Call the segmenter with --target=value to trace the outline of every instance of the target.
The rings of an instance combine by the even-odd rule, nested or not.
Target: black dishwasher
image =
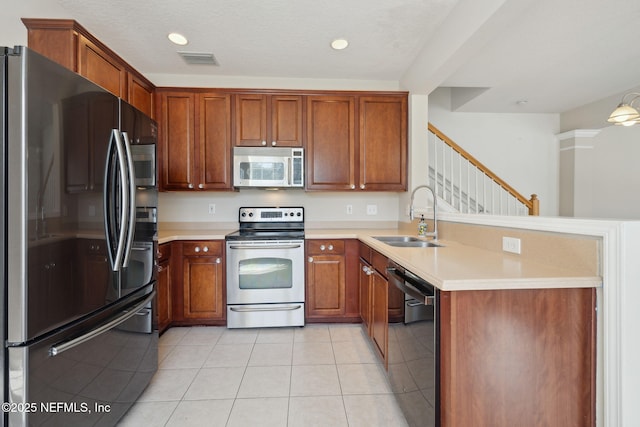
[[[391,387],[409,425],[418,427],[435,426],[439,416],[438,339],[436,326],[439,319],[439,292],[434,286],[398,265],[390,261],[387,271],[389,284],[397,287],[405,293],[405,309],[413,313],[406,316],[404,323],[390,323],[388,335],[388,376]]]

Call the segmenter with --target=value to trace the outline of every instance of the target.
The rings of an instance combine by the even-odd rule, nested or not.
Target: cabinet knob
[[[221,258],[216,258],[216,264],[221,264]]]
[[[356,188],[354,184],[352,184],[350,188],[353,189],[355,189]]]
[[[198,186],[199,189],[203,189],[204,188],[204,184],[200,183]]]
[[[365,189],[365,185],[363,184],[361,184],[360,187],[361,189]]]
[[[165,269],[161,266],[158,266],[157,271],[159,272],[161,272]]]
[[[308,257],[308,261],[309,263],[313,263],[313,257]]]
[[[328,247],[328,248],[331,252],[334,248],[333,245],[330,244]]]
[[[321,251],[324,251],[326,247],[324,246],[326,245],[321,245],[320,248]]]
[[[203,248],[203,252],[208,252],[209,251],[208,246],[206,246]]]
[[[189,183],[188,186],[189,189],[193,189],[194,187],[192,183]]]
[[[195,247],[194,251],[197,253],[199,253],[201,249],[199,248],[201,247]]]
[[[271,145],[274,146],[278,145],[277,144],[277,142],[276,141],[272,141]]]
[[[266,146],[267,144],[267,143],[264,139],[261,143],[262,146]]]

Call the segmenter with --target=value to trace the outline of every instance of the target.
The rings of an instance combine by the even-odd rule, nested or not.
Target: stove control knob
[[[242,212],[241,215],[241,217],[246,217],[246,212]]]
[[[302,215],[301,212],[298,212],[297,215],[299,217],[303,216]]]
[[[253,212],[250,212],[249,215],[249,217],[253,217]]]

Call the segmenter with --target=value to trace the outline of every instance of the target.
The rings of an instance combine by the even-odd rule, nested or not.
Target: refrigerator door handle
[[[122,266],[125,268],[128,266],[135,233],[136,217],[136,186],[135,171],[131,149],[131,145],[128,136],[127,132],[122,132],[122,137],[125,149],[128,180],[129,210],[128,214],[129,216],[126,229],[127,231],[127,236],[123,262]]]
[[[122,167],[124,163],[124,152],[120,135],[117,129],[112,129],[111,135],[108,147],[106,160],[103,193],[103,204],[105,211],[104,222],[108,253],[112,271],[118,271],[121,269],[124,247],[125,230],[123,226],[128,214],[128,206],[129,199],[125,191],[129,189],[123,185],[123,180],[126,176],[126,170]],[[117,187],[113,188],[115,184],[113,177],[114,169],[113,158],[114,148],[120,172],[120,194],[121,198],[120,211],[120,219],[119,223],[114,223],[114,217],[117,213],[115,208]],[[118,231],[117,243],[114,248],[114,232]]]
[[[129,194],[130,188],[127,184],[128,179],[126,155],[124,144],[118,130],[114,129],[111,134],[116,142],[116,149],[119,166],[121,205],[120,214],[118,242],[113,271],[119,271],[122,269],[126,246],[127,231],[128,231],[127,223],[130,215],[129,210],[129,205],[130,199]]]
[[[94,338],[116,327],[134,316],[148,304],[152,300],[155,295],[155,290],[141,302],[131,309],[126,311],[120,316],[101,325],[82,335],[67,341],[61,342],[50,347],[49,352],[50,357],[56,356]]]

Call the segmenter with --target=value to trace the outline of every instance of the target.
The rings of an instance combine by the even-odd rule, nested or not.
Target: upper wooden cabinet
[[[22,20],[28,31],[28,46],[35,51],[82,75],[117,96],[123,99],[149,116],[154,118],[154,85],[115,53],[74,20],[50,19],[33,19],[23,18]]]
[[[231,95],[223,92],[186,91],[161,89],[157,91],[159,110],[158,115],[160,124],[159,141],[160,188],[164,190],[232,190],[231,161]]]
[[[355,96],[316,95],[307,97],[307,129],[306,152],[306,189],[311,190],[346,190],[355,189],[356,171],[355,126]]]
[[[303,109],[302,96],[292,95],[240,93],[235,95],[235,146],[289,146],[294,147],[303,145]]]
[[[320,95],[307,97],[307,160],[306,189],[311,190],[334,190],[405,191],[407,186],[407,94],[385,94],[383,95],[360,95],[348,96]]]
[[[382,190],[388,191],[392,190],[403,191],[407,188],[407,101],[406,96],[360,96],[359,101],[359,178],[358,187],[363,190],[377,191]]]

